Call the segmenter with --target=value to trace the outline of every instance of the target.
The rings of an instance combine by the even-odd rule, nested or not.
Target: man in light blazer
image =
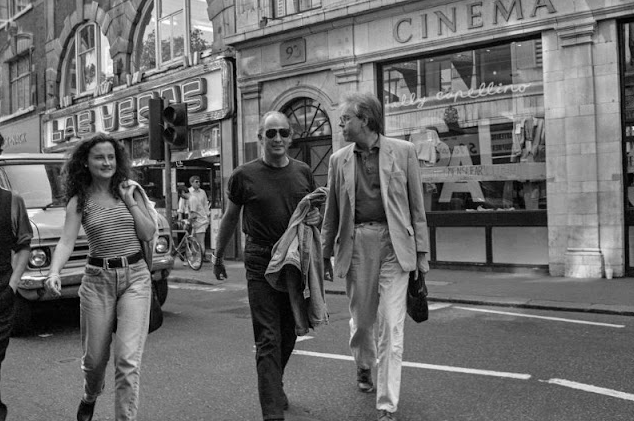
[[[395,421],[400,391],[404,323],[409,272],[419,270],[425,273],[429,270],[428,258],[429,242],[418,159],[414,145],[409,142],[382,136],[383,124],[381,104],[374,95],[367,93],[352,93],[345,98],[341,107],[340,125],[345,140],[352,143],[334,153],[330,159],[328,178],[329,195],[326,203],[322,231],[322,244],[326,278],[333,277],[333,272],[330,257],[334,255],[334,276],[345,279],[350,312],[350,348],[357,366],[357,385],[360,391],[368,393],[375,391],[371,370],[378,358],[376,377],[377,389],[376,405],[379,421]],[[373,336],[376,323],[377,337]]]

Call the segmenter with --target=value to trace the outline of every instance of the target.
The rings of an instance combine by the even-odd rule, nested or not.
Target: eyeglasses
[[[284,128],[280,129],[266,129],[265,134],[266,138],[270,139],[274,139],[277,135],[279,132],[280,137],[284,138],[288,138],[290,135],[290,129],[287,129]]]
[[[352,119],[353,117],[357,117],[356,115],[350,116],[351,115],[347,115],[343,114],[345,115],[340,116],[339,120],[341,125],[344,125]]]

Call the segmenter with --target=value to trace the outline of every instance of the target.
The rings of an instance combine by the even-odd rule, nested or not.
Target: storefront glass
[[[627,197],[626,206],[628,210],[634,211],[634,22],[623,25],[624,43],[622,62],[623,66],[624,112],[623,119],[625,125],[624,130],[625,149],[627,164],[627,170],[626,195]]]
[[[401,138],[415,143],[423,176],[426,207],[428,211],[506,211],[546,209],[546,181],[542,51],[540,38],[439,55],[415,58],[384,65],[382,69],[386,135]]]
[[[192,150],[208,151],[212,152],[219,153],[221,139],[220,136],[220,124],[216,124],[212,125],[209,125],[192,129],[190,139],[189,149]]]

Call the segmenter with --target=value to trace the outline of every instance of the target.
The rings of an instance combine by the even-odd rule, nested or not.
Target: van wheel
[[[168,293],[168,283],[166,278],[155,281],[153,281],[154,287],[156,291],[159,302],[161,306],[165,303]]]
[[[29,334],[33,330],[32,319],[32,312],[31,303],[20,295],[19,293],[16,293],[14,304],[12,336],[23,336]]]

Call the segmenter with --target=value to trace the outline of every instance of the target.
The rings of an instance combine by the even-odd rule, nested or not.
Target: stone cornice
[[[241,95],[244,100],[252,100],[260,98],[261,88],[261,83],[255,82],[256,83],[251,83],[239,84],[239,87]]]
[[[351,64],[345,64],[334,67],[332,71],[336,79],[336,83],[339,84],[358,82],[361,69],[361,65],[357,63],[353,63]]]
[[[583,22],[559,27],[556,30],[558,36],[560,40],[560,44],[562,47],[566,47],[584,44],[592,43],[594,34],[597,26],[596,22],[592,21]]]

